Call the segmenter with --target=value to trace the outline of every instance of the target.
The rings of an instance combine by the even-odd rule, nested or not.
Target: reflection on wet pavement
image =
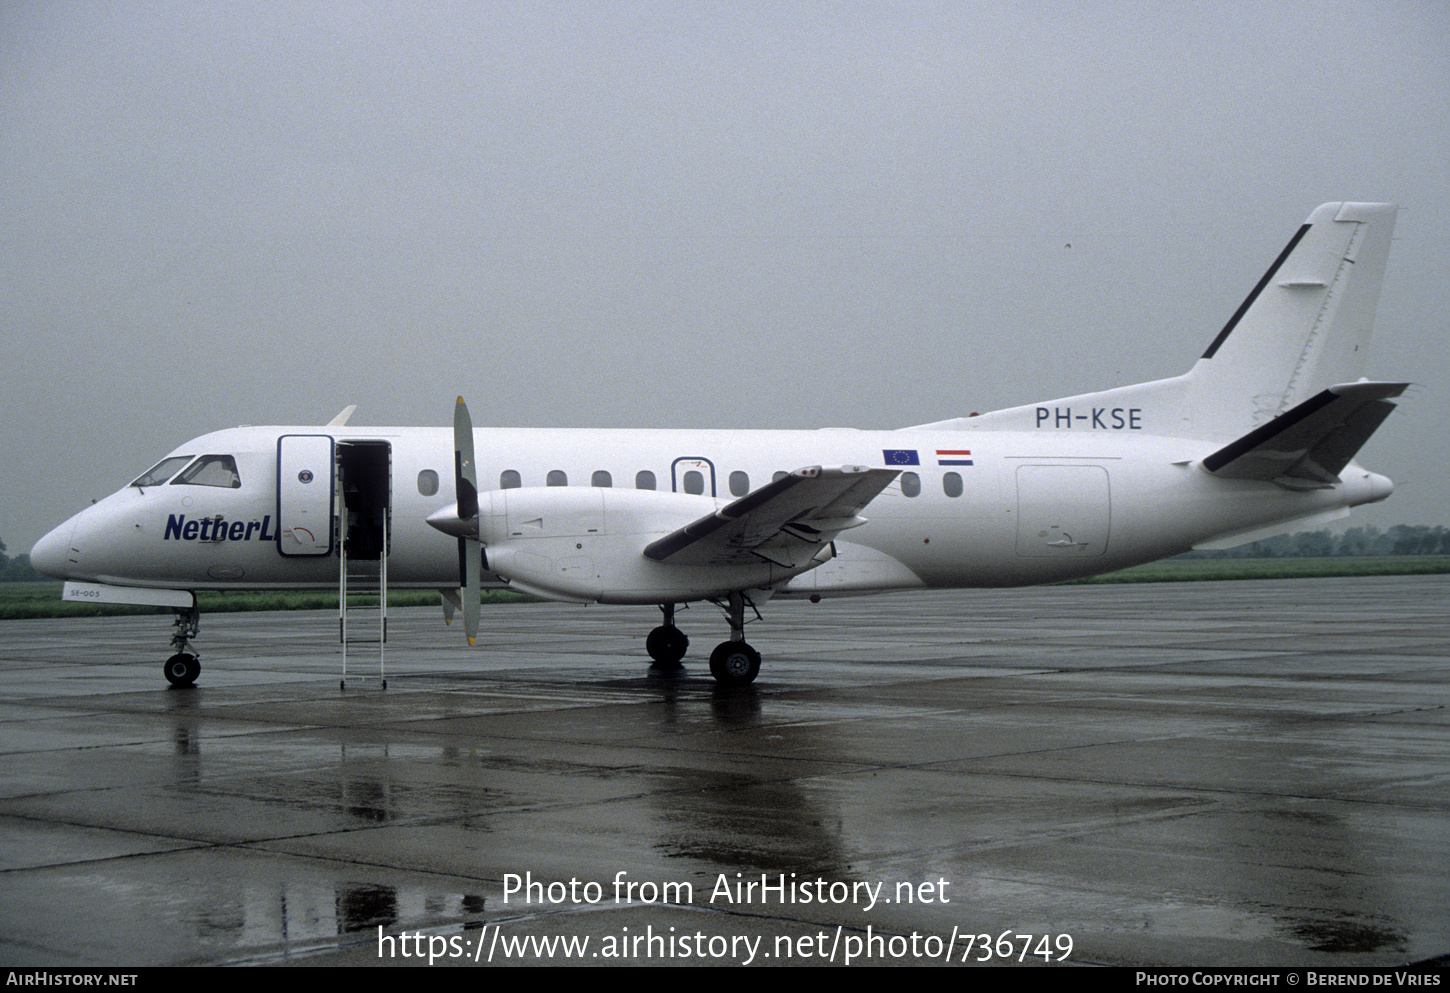
[[[165,617],[4,623],[0,652],[0,881],[4,894],[0,957],[17,965],[87,965],[376,961],[380,933],[611,935],[656,932],[803,936],[822,928],[901,935],[966,931],[1072,935],[1072,961],[1124,964],[1387,964],[1421,961],[1450,951],[1450,800],[1445,603],[1450,582],[1428,577],[1002,591],[779,605],[771,612],[761,681],[746,690],[719,691],[697,659],[677,678],[649,676],[642,646],[651,612],[536,606],[495,610],[481,650],[455,647],[431,611],[400,611],[391,624],[389,687],[337,681],[333,618],[316,613],[206,617],[203,681],[195,690],[167,690],[152,657],[165,639]],[[509,873],[548,883],[591,885],[597,900],[504,900]],[[743,881],[758,884],[744,903],[718,894]]]

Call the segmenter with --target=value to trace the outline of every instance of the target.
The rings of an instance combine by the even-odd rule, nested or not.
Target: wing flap
[[[662,563],[697,565],[733,565],[764,559],[787,568],[803,567],[841,531],[867,523],[858,513],[899,474],[899,470],[858,466],[820,467],[803,468],[757,489],[713,513],[651,543],[644,550],[645,557]]]
[[[1291,488],[1323,488],[1339,483],[1339,474],[1396,406],[1390,400],[1404,393],[1408,383],[1361,382],[1330,387],[1203,459],[1205,470],[1220,478],[1269,480]]]

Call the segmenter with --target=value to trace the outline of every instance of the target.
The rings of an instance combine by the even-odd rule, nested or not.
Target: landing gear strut
[[[173,634],[170,643],[173,653],[163,665],[163,672],[168,682],[175,687],[191,687],[198,677],[201,669],[198,656],[190,649],[190,639],[195,637],[199,630],[200,612],[194,605],[189,608],[176,610]]]
[[[688,648],[689,638],[674,623],[675,603],[659,605],[663,615],[663,624],[651,631],[647,637],[646,650],[655,663],[653,667],[663,670],[681,668],[681,662]]]
[[[730,627],[730,639],[717,646],[711,654],[710,665],[712,676],[723,686],[742,686],[751,683],[758,674],[761,662],[760,654],[744,641],[744,611],[746,603],[744,595],[738,591],[729,594],[728,603],[725,608]]]

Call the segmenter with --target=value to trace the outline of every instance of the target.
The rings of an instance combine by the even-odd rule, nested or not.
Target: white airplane
[[[66,580],[65,599],[167,605],[178,613],[165,677],[183,687],[198,678],[196,590],[343,588],[360,567],[381,590],[431,588],[442,592],[446,617],[461,607],[470,645],[479,630],[479,588],[486,582],[565,602],[659,605],[664,619],[647,637],[647,651],[660,667],[678,666],[689,641],[674,623],[675,605],[708,600],[725,609],[730,635],[709,658],[719,682],[744,685],[757,677],[761,655],[744,641],[745,618],[773,597],[821,597],[906,589],[1037,585],[1112,571],[1197,548],[1224,547],[1344,517],[1352,507],[1385,499],[1394,485],[1352,461],[1408,385],[1360,379],[1397,211],[1390,204],[1332,203],[1316,208],[1189,372],[1176,377],[895,430],[711,431],[474,429],[460,397],[452,428],[347,426],[351,407],[325,426],[244,427],[207,434],[179,447],[129,485],[80,512],[34,545],[30,561],[40,572]]]

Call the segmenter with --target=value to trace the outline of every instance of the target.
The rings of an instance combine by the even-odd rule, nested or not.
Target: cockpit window
[[[131,485],[138,487],[154,486],[162,484],[193,458],[191,455],[169,457],[163,460],[134,481]]]
[[[173,481],[172,485],[186,484],[230,488],[240,488],[241,484],[234,457],[227,455],[206,455],[198,458]]]

